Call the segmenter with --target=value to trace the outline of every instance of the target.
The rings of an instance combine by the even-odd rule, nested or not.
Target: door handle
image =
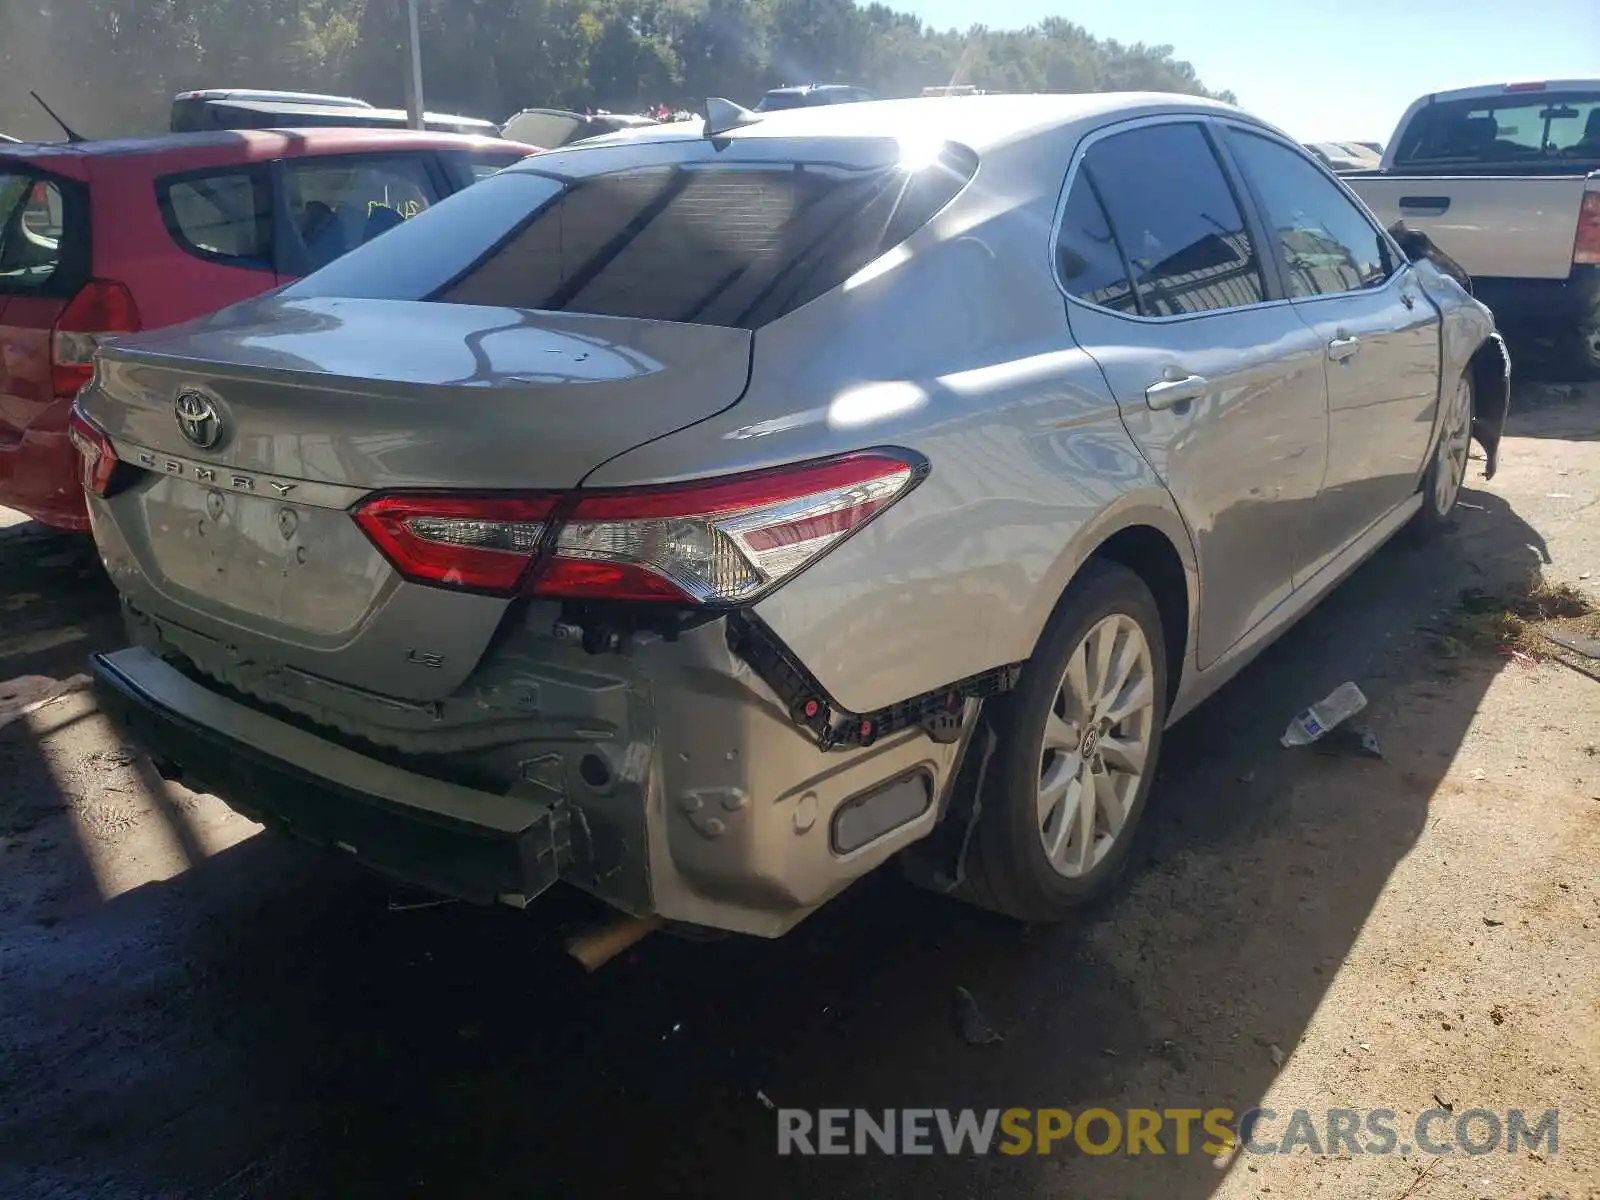
[[[1402,196],[1399,200],[1399,205],[1402,215],[1425,216],[1443,216],[1451,207],[1451,198],[1447,196]]]
[[[1340,335],[1329,341],[1327,351],[1329,359],[1336,362],[1343,362],[1353,357],[1360,350],[1360,339],[1353,335]]]
[[[1209,385],[1208,380],[1198,375],[1190,375],[1176,379],[1166,379],[1150,385],[1145,392],[1147,403],[1151,410],[1166,410],[1199,398],[1204,395]]]

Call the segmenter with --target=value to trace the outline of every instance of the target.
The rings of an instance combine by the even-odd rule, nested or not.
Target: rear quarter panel
[[[1047,250],[1059,183],[1040,190],[1037,157],[1068,163],[1075,136],[1057,145],[990,153],[967,190],[928,227],[850,282],[757,332],[751,385],[739,405],[705,422],[619,456],[587,477],[585,486],[638,484],[748,469],[874,446],[909,447],[931,461],[929,478],[885,514],[756,606],[756,610],[839,703],[855,712],[872,710],[1029,655],[1071,574],[1099,541],[1124,524],[1151,523],[1166,530],[1188,565],[1193,563],[1188,537],[1167,493],[1130,441],[1097,367],[1070,339],[1063,300],[1048,271]]]

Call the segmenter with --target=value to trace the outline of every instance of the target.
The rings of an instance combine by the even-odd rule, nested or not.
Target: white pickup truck
[[[1501,331],[1552,346],[1568,370],[1584,378],[1600,378],[1600,79],[1500,84],[1435,93],[1418,99],[1403,116],[1376,171],[1343,173],[1342,178],[1387,226],[1399,221],[1427,236],[1472,276],[1475,294],[1493,309]]]

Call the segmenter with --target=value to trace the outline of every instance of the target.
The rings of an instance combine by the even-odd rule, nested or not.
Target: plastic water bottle
[[[1364,709],[1368,700],[1354,682],[1345,682],[1323,699],[1297,715],[1284,732],[1280,743],[1286,747],[1308,745],[1318,740],[1327,732]]]

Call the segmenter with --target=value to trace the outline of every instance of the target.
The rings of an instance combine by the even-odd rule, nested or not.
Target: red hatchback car
[[[87,530],[88,524],[67,424],[74,395],[91,374],[93,350],[104,337],[169,325],[219,309],[305,275],[446,196],[536,151],[506,140],[424,132],[347,128],[233,131],[65,144],[0,145],[0,504],[62,529]]]

